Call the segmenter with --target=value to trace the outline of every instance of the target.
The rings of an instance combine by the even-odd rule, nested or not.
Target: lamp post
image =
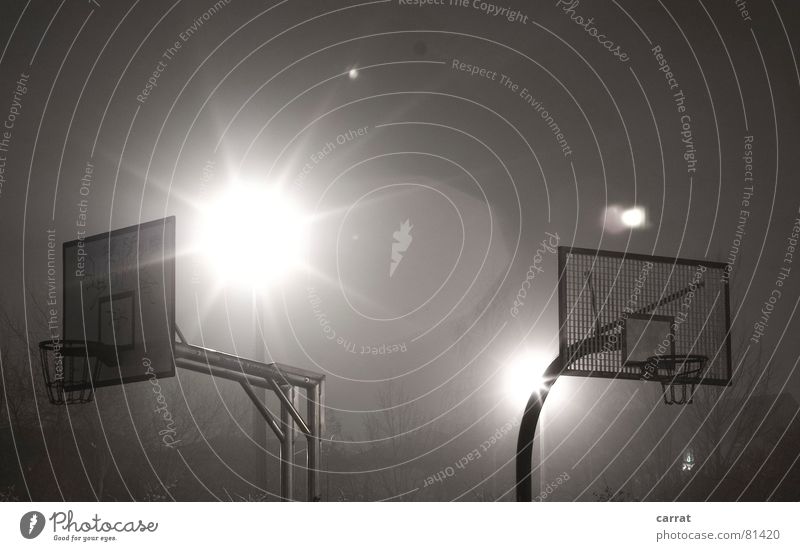
[[[267,458],[262,450],[266,450],[267,442],[267,432],[268,428],[264,425],[262,415],[255,407],[252,411],[252,424],[253,437],[257,447],[255,452],[256,478],[257,485],[266,492],[268,480]],[[253,358],[257,361],[262,361],[266,360],[266,355],[261,340],[259,329],[259,299],[255,288],[251,290],[251,316],[253,331]],[[265,402],[267,395],[266,389],[259,389],[255,391],[259,399]]]
[[[295,203],[277,187],[267,188],[259,185],[234,183],[207,206],[201,234],[202,249],[224,285],[239,285],[250,289],[251,319],[253,330],[253,360],[267,362],[266,353],[258,326],[264,319],[262,305],[262,293],[267,289],[275,286],[304,263],[307,241],[308,219]],[[293,486],[292,467],[294,460],[295,400],[296,392],[293,386],[284,384],[280,381],[272,381],[273,391],[282,398],[280,425],[284,435],[281,439],[281,497],[291,500]],[[267,490],[267,464],[264,452],[267,442],[266,428],[263,424],[264,412],[258,408],[253,411],[253,424],[254,440],[257,445],[256,474],[257,486]],[[321,398],[321,391],[309,394],[309,411],[319,418],[318,408],[311,407],[311,401]],[[318,464],[318,444],[308,446],[309,458]],[[263,404],[266,397],[266,389],[255,391],[255,396]],[[317,476],[309,474],[309,480],[316,480]]]

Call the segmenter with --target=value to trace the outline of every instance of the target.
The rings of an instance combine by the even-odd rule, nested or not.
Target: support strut
[[[309,501],[320,501],[320,464],[322,432],[324,428],[324,417],[322,405],[324,400],[324,375],[282,364],[259,362],[210,349],[191,345],[179,334],[180,342],[174,343],[174,360],[177,367],[239,383],[258,411],[276,435],[280,443],[281,481],[281,498],[284,502],[293,500],[295,455],[295,430],[302,432],[307,439],[307,488]],[[254,387],[272,390],[280,401],[280,419],[276,419],[255,393]],[[306,390],[307,404],[307,420],[303,419],[296,407],[295,402],[301,388]]]

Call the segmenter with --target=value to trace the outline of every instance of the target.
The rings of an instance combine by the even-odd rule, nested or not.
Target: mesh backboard
[[[570,375],[628,379],[643,379],[643,367],[649,359],[673,356],[699,356],[706,359],[697,383],[727,385],[731,377],[730,322],[729,293],[724,264],[719,263],[587,249],[559,247],[559,290],[560,354],[565,366],[563,374]]]
[[[69,340],[92,341],[113,347],[108,359],[104,359],[94,377],[94,387],[118,384],[174,375],[173,350],[175,327],[175,217],[171,217],[63,243],[64,282],[63,291],[64,315],[63,338]]]

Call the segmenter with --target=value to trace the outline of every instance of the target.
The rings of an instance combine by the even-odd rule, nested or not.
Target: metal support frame
[[[601,326],[595,325],[593,334],[572,344],[561,343],[559,356],[553,360],[543,374],[541,388],[532,392],[522,416],[518,435],[516,461],[516,493],[517,501],[532,501],[532,464],[533,444],[540,415],[549,392],[559,375],[565,374],[567,366],[581,358],[604,348],[608,350],[618,350],[622,346],[618,339],[611,339],[607,333],[624,323],[631,312]],[[634,311],[631,314],[645,314],[654,311],[662,305],[679,299],[692,290],[688,286]],[[581,376],[581,373],[566,373],[570,375]],[[562,264],[559,268],[560,273],[565,272]]]
[[[552,386],[563,370],[563,364],[559,355],[550,364],[544,373],[541,388],[531,394],[521,419],[518,436],[516,462],[516,493],[517,501],[526,502],[532,501],[532,467],[533,445],[539,418],[546,399]]]
[[[281,402],[282,410],[285,409],[294,421],[299,426],[299,430],[306,435],[310,435],[310,429],[297,411],[294,404],[295,401],[291,386],[285,386],[282,388],[274,379],[270,378],[268,381],[273,391]]]
[[[176,367],[237,382],[241,385],[243,389],[280,442],[281,480],[281,498],[284,502],[293,500],[295,426],[307,438],[307,501],[320,501],[320,473],[321,443],[324,421],[322,405],[324,397],[324,375],[283,364],[259,362],[210,349],[188,344],[179,332],[180,342],[174,343],[174,357]],[[280,420],[276,418],[256,395],[253,386],[273,391],[281,403]],[[307,421],[302,418],[295,405],[298,389],[306,389]]]
[[[261,414],[280,442],[283,442],[286,436],[278,422],[272,414],[261,401],[258,397],[249,381],[245,380],[240,381],[243,388],[256,407],[257,411]]]
[[[322,405],[324,402],[324,381],[320,380],[318,384],[312,389],[307,390],[307,416],[310,432],[307,436],[307,446],[308,454],[307,461],[309,465],[315,465],[318,467],[314,469],[309,468],[307,478],[307,492],[311,499],[317,501],[321,500],[320,468],[321,462],[321,436],[323,428],[324,415]]]
[[[281,443],[280,451],[281,473],[281,496],[283,501],[292,501],[294,484],[293,470],[294,454],[295,421],[290,411],[294,409],[293,405],[295,394],[294,387],[287,386],[282,389],[277,389],[281,398],[281,424],[285,432],[286,436]]]

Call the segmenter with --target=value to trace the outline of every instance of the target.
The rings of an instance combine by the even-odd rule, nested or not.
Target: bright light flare
[[[202,251],[223,283],[238,283],[254,289],[277,283],[304,264],[308,243],[309,219],[289,197],[277,190],[268,190],[254,186],[234,185],[205,209],[201,231],[201,243]]]
[[[644,209],[640,207],[632,207],[622,212],[621,216],[621,220],[624,225],[630,228],[638,228],[643,226],[646,221],[646,215]]]
[[[355,68],[351,68],[348,73],[349,77],[351,80],[355,80],[359,75],[359,71]]]
[[[505,376],[505,392],[515,407],[524,407],[533,392],[545,389],[543,376],[552,358],[548,358],[545,354],[534,351],[526,351],[512,360],[506,369]]]
[[[625,207],[618,205],[611,205],[605,209],[602,221],[605,230],[612,234],[618,234],[635,229],[646,229],[648,225],[646,209],[640,206]]]

